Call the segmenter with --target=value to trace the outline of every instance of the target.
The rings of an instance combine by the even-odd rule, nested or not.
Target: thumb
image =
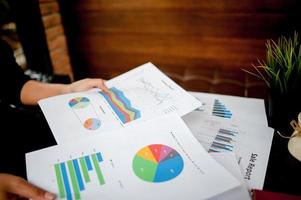
[[[108,92],[108,89],[106,85],[105,86],[105,81],[103,79],[97,78],[98,79],[94,78],[96,79],[86,79],[88,84],[84,86],[88,87],[84,89],[98,88],[105,92]]]
[[[11,180],[10,179],[10,184],[8,185],[7,190],[10,193],[15,194],[26,198],[38,200],[52,200],[56,198],[57,197],[53,194],[37,187],[29,183],[25,180],[19,177],[11,175],[7,175]]]

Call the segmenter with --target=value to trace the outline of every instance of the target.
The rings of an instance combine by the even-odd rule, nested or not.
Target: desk
[[[267,169],[266,176],[263,190],[286,193],[290,194],[301,195],[301,188],[300,184],[301,180],[301,162],[294,158],[289,152],[287,147],[288,139],[281,138],[276,132],[274,135]]]
[[[264,186],[264,190],[279,192],[290,194],[301,195],[301,189],[300,185],[301,177],[301,162],[294,158],[289,152],[287,147],[289,139],[285,139],[280,136],[274,131],[274,135],[268,163]],[[268,103],[265,99],[265,104],[269,127],[273,127],[273,122],[272,124],[271,119],[269,116],[268,109]],[[283,130],[288,130],[283,132],[287,134],[292,133],[293,129],[290,129],[289,125]]]

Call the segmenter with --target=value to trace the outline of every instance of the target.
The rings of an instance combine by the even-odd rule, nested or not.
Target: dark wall
[[[210,1],[198,0],[116,0],[112,1],[108,0],[61,0],[60,2],[69,42],[72,46],[75,71],[77,77],[85,71],[87,76],[110,78],[138,65],[150,61],[154,63],[175,80],[187,89],[238,95],[243,96],[264,96],[264,88],[262,83],[247,76],[242,72],[241,68],[249,69],[252,63],[256,64],[258,59],[265,58],[265,39],[276,38],[281,35],[289,35],[295,30],[300,30],[300,24],[297,20],[301,18],[300,0],[233,0],[229,1],[219,0]]]

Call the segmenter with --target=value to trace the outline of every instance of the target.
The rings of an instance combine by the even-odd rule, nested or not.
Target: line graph
[[[159,92],[163,90],[153,86],[153,84],[152,83],[148,81],[143,78],[139,78],[141,79],[137,79],[137,82],[141,84],[144,90],[146,91],[156,100],[157,104],[158,105],[159,105],[166,101],[171,99],[171,97],[169,93]]]

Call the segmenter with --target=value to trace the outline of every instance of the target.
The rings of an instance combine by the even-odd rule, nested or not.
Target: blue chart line
[[[210,147],[209,148],[209,152],[220,152],[233,151],[236,140],[235,141],[236,136],[237,138],[238,132],[225,129],[219,129],[219,130],[212,143]]]
[[[232,115],[231,111],[226,108],[226,107],[220,100],[216,99],[214,101],[213,111],[212,109],[212,115],[225,118],[231,118],[232,116]]]

